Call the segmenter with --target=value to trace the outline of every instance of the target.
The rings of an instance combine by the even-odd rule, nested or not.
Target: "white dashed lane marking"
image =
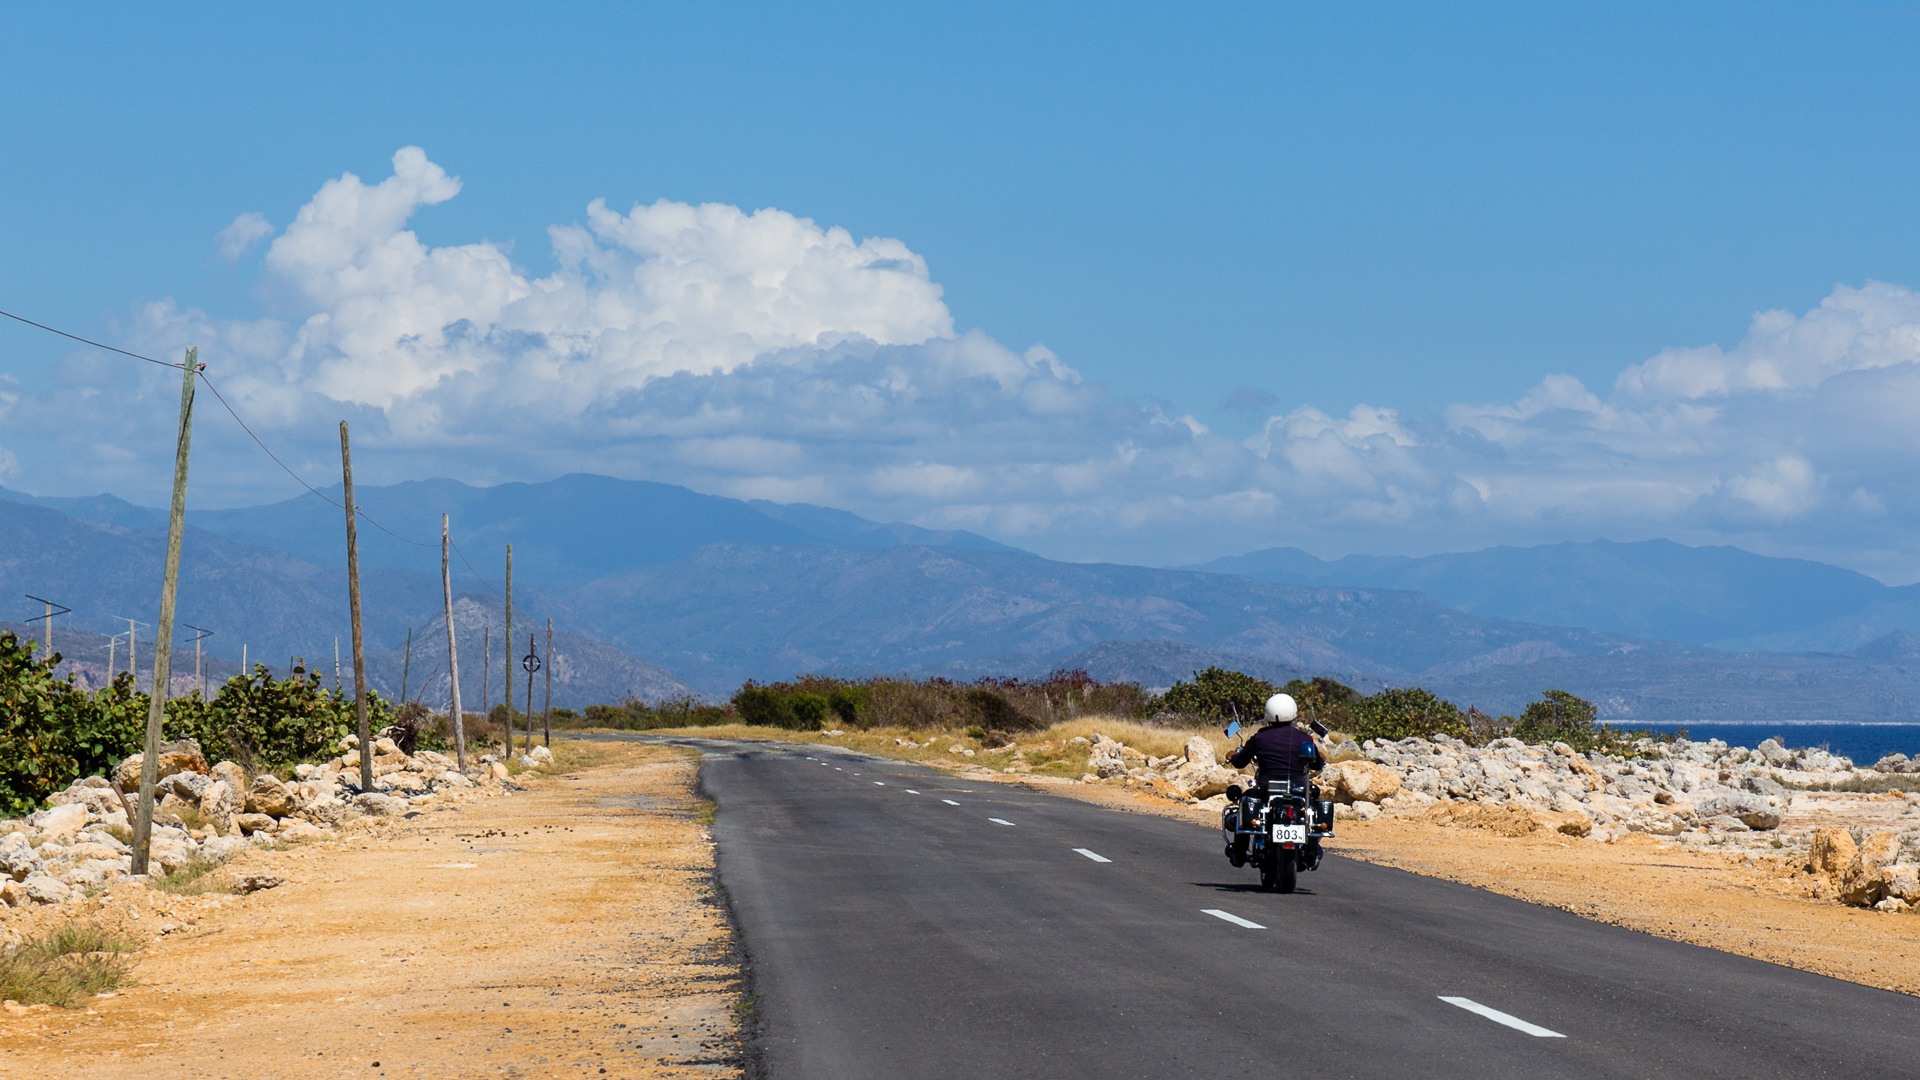
[[[913,789],[904,789],[906,793],[918,795],[922,793],[918,791]]]
[[[990,817],[988,821],[1005,826],[1013,826],[1015,823],[995,817]]]
[[[884,782],[874,781],[874,786],[886,786]]]
[[[1092,851],[1084,848],[1075,848],[1074,851],[1090,860],[1099,863],[1110,863],[1111,860]]]
[[[956,806],[961,805],[953,800],[947,799],[942,799],[941,801],[947,805]]]
[[[1266,929],[1263,925],[1247,920],[1220,909],[1203,909],[1203,913],[1207,914],[1241,927],[1251,929]]]
[[[1533,1024],[1464,997],[1440,996],[1440,1000],[1532,1036],[1539,1037],[1566,1038],[1563,1034]]]

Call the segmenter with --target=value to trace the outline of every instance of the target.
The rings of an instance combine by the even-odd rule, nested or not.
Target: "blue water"
[[[1753,747],[1768,738],[1779,738],[1788,748],[1817,747],[1852,759],[1857,766],[1869,767],[1887,754],[1898,752],[1910,756],[1920,755],[1920,724],[1809,723],[1741,724],[1643,725],[1660,731],[1672,731],[1684,725],[1693,741],[1723,740],[1731,745]]]

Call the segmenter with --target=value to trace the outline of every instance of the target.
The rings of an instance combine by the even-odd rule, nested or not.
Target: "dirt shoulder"
[[[742,983],[730,931],[714,888],[707,808],[695,795],[696,761],[671,747],[597,745],[574,758],[597,763],[548,777],[521,776],[528,791],[372,826],[342,839],[244,853],[218,873],[281,876],[285,883],[250,895],[171,896],[123,882],[113,900],[61,906],[60,915],[101,921],[147,942],[137,956],[133,986],[76,1010],[40,1008],[0,1015],[0,1076],[123,1077],[127,1075],[329,1077],[342,1075],[408,1077],[726,1077],[740,1075],[737,1014]]]
[[[1478,887],[1610,924],[1894,991],[1920,995],[1920,916],[1846,907],[1821,894],[1823,880],[1803,871],[1807,838],[1815,828],[1835,826],[1872,829],[1898,826],[1911,809],[1901,797],[1802,792],[1777,832],[1753,835],[1745,846],[1714,849],[1637,833],[1606,842],[1573,838],[1544,830],[1513,838],[1481,829],[1434,824],[1417,816],[1384,816],[1371,821],[1342,820],[1330,852]],[[916,746],[892,733],[849,732],[841,738],[809,733],[794,741],[831,744],[957,772],[974,781],[1019,784],[1128,812],[1149,813],[1218,827],[1218,813],[1118,782],[1085,783],[1064,778],[1007,772],[985,754],[959,759],[943,751],[945,739]],[[764,731],[731,728],[727,738],[766,738]],[[1337,862],[1318,872],[1337,873]],[[1780,839],[1778,851],[1765,836]]]

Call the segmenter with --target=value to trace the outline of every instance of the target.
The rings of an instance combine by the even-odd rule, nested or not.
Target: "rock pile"
[[[1822,828],[1814,834],[1804,870],[1816,878],[1814,895],[1852,905],[1887,911],[1905,911],[1920,903],[1920,865],[1907,861],[1900,834],[1891,830],[1877,831],[1858,844],[1848,829]]]
[[[220,861],[257,842],[322,838],[358,819],[402,816],[432,801],[484,789],[514,788],[505,765],[488,756],[463,775],[452,760],[429,750],[406,755],[390,738],[375,741],[373,789],[360,791],[358,738],[350,735],[340,742],[341,756],[321,763],[296,765],[291,783],[265,773],[250,778],[242,767],[228,760],[209,766],[199,745],[190,739],[168,745],[157,754],[156,804],[149,860],[154,873],[173,872],[197,860]],[[143,757],[134,754],[105,777],[85,777],[47,799],[49,806],[22,821],[0,822],[0,902],[9,907],[61,903],[99,889],[131,872],[132,805],[139,789]],[[529,767],[552,764],[551,754],[542,746],[520,760]]]
[[[1359,748],[1361,760],[1394,773],[1397,786],[1373,774],[1357,786],[1348,761],[1333,765],[1333,797],[1342,802],[1371,802],[1389,810],[1422,810],[1444,801],[1465,801],[1509,808],[1537,816],[1537,824],[1570,834],[1609,838],[1635,831],[1674,837],[1690,830],[1737,833],[1778,828],[1790,800],[1783,779],[1802,780],[1813,774],[1852,773],[1851,762],[1819,750],[1790,752],[1771,738],[1752,751],[1719,742],[1640,743],[1635,757],[1576,752],[1564,742],[1541,747],[1505,737],[1478,748],[1441,735],[1431,740],[1369,741]]]

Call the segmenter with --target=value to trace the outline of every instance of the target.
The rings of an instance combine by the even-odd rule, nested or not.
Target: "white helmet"
[[[1293,697],[1284,693],[1277,693],[1267,699],[1264,710],[1268,723],[1285,723],[1293,721],[1298,716],[1298,709]]]

